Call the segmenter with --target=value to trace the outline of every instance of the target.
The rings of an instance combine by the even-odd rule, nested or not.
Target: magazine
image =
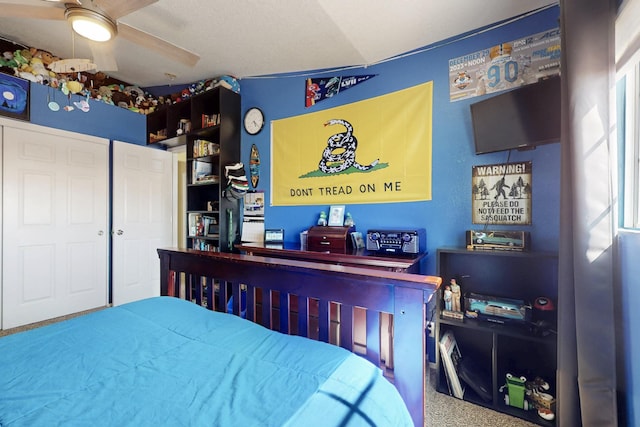
[[[453,332],[449,330],[444,333],[441,338],[439,343],[442,360],[450,391],[454,397],[462,399],[464,395],[464,388],[461,383],[458,374],[459,364],[462,357]]]

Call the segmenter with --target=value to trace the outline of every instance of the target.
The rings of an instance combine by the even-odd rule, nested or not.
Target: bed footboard
[[[441,283],[441,277],[427,276],[248,255],[173,249],[158,249],[161,273],[161,294],[182,297],[217,311],[229,311],[280,332],[299,335],[337,344],[366,358],[381,367],[380,323],[381,313],[393,315],[393,352],[394,366],[391,379],[405,402],[416,426],[424,425],[426,362],[426,304]],[[366,310],[366,350],[354,344],[355,315],[356,308]]]

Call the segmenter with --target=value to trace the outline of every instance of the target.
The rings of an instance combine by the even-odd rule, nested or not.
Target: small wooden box
[[[353,227],[339,226],[313,226],[309,228],[307,236],[307,250],[319,252],[344,253],[351,253],[353,249],[352,240],[349,233],[355,229]]]

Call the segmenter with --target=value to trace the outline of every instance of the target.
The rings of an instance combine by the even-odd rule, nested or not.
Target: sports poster
[[[432,81],[385,95],[325,110],[272,121],[271,160],[271,204],[277,206],[315,205],[319,204],[330,205],[422,201],[431,199],[432,143]]]
[[[321,101],[330,98],[355,86],[376,76],[377,75],[359,75],[357,76],[346,76],[344,77],[338,76],[327,78],[306,79],[306,83],[305,88],[306,92],[305,99],[305,107],[310,107]]]
[[[531,225],[532,175],[532,162],[523,162],[491,165],[473,166],[472,171],[472,223],[486,225]]]
[[[449,60],[449,74],[450,98],[451,102],[497,92],[532,83],[543,77],[559,74],[560,68],[560,32],[559,27],[533,35],[512,41],[507,41],[485,49],[455,58]]]

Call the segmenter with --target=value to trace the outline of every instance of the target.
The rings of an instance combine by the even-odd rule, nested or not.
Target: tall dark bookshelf
[[[186,145],[186,224],[187,248],[213,251],[232,252],[234,243],[239,241],[240,212],[238,200],[225,197],[226,189],[225,166],[240,162],[240,95],[223,87],[217,87],[147,115],[148,144],[160,144],[167,147],[172,146]],[[166,135],[166,138],[158,139],[157,135]]]

